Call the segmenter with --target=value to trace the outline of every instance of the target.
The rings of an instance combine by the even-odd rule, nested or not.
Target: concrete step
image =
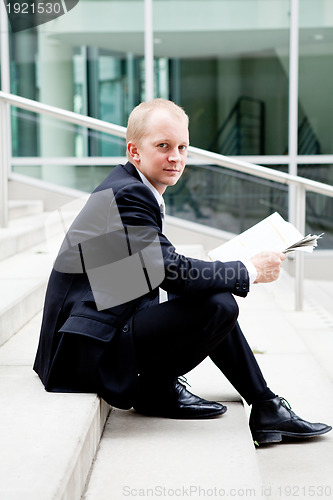
[[[52,264],[60,246],[65,233],[64,232],[74,217],[74,213],[65,214],[63,220],[59,220],[56,212],[52,214],[45,213],[18,219],[11,222],[8,228],[0,230],[0,346],[13,335],[42,308],[47,281],[52,268]]]
[[[252,495],[256,498],[265,498],[262,494],[263,487],[256,459],[256,455],[243,405],[238,395],[213,364],[208,360],[187,375],[187,379],[191,385],[190,390],[206,398],[222,401],[228,406],[228,411],[223,416],[210,420],[173,420],[141,416],[132,411],[113,410],[109,416],[96,458],[92,469],[83,500],[97,500],[108,498],[119,500],[125,497],[163,498],[188,497],[194,498],[232,496],[238,498]]]
[[[48,277],[52,267],[52,262],[44,243],[23,252],[19,253],[0,262],[0,346],[4,343],[13,335],[38,312],[42,308],[45,292]]]
[[[32,367],[37,347],[45,289],[53,260],[63,237],[63,221],[54,220],[46,233],[44,228],[50,214],[40,214],[14,218],[20,215],[17,211],[8,228],[0,231],[0,305],[0,352],[0,427],[4,432],[0,432],[0,500],[55,500],[79,500],[109,411],[109,406],[93,394],[51,394],[46,392]]]
[[[57,235],[62,235],[62,239],[77,213],[75,209],[75,203],[68,205],[68,209],[65,207],[60,210],[50,212],[45,212],[18,218],[10,221],[7,228],[0,228],[0,261],[26,250],[34,246],[53,239]],[[76,203],[81,203],[79,207],[83,204],[79,201]],[[73,204],[74,208],[70,208]]]
[[[110,407],[93,394],[65,394],[47,393],[32,368],[37,345],[42,314],[38,314],[10,340],[0,350],[0,429],[0,496],[1,500],[79,500],[100,439],[101,435]]]
[[[197,420],[191,421],[150,418],[141,416],[131,411],[125,413],[117,410],[112,411],[106,425],[99,449],[90,477],[87,489],[83,496],[83,500],[98,500],[109,498],[120,500],[125,497],[164,498],[186,498],[221,497],[232,496],[237,498],[244,497],[248,491],[255,492],[257,498],[261,497],[262,485],[255,458],[255,451],[246,433],[245,416],[241,404],[232,402],[228,404],[230,414],[213,420]]]
[[[8,205],[8,212],[9,220],[20,218],[32,215],[41,214],[43,211],[44,203],[40,200],[9,200]]]
[[[45,223],[48,217],[47,212],[42,214],[32,215],[15,219],[9,222],[8,228],[0,228],[0,261],[25,250],[44,241],[46,237],[45,230]]]

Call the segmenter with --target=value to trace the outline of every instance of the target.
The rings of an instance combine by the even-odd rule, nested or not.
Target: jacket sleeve
[[[152,241],[157,233],[163,258],[164,278],[159,285],[167,291],[177,294],[192,294],[207,291],[228,291],[236,295],[245,297],[249,290],[249,277],[247,269],[242,262],[238,261],[223,262],[219,261],[212,262],[190,258],[176,252],[175,248],[161,230],[161,219],[158,205],[155,198],[147,186],[138,182],[127,186],[118,191],[114,200],[116,204],[123,224],[125,228],[137,226],[141,228],[142,238],[146,239],[147,244]]]

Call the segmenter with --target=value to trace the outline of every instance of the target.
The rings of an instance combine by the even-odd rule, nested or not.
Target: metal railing
[[[40,114],[44,114],[64,121],[123,138],[126,136],[126,128],[72,112],[64,110],[28,99],[0,91],[0,168],[1,190],[0,213],[0,223],[2,227],[7,225],[8,197],[8,180],[10,176],[11,157],[10,152],[10,118],[9,109],[11,105]],[[286,185],[295,190],[296,210],[296,221],[293,221],[301,233],[305,233],[306,205],[306,192],[313,192],[333,198],[333,187],[319,182],[281,172],[270,168],[257,165],[234,158],[226,157],[220,154],[210,152],[194,147],[189,147],[189,156],[203,162],[220,166],[257,177]],[[303,302],[304,256],[302,252],[296,252],[295,301],[295,310],[302,310]],[[91,158],[92,163],[95,158]]]

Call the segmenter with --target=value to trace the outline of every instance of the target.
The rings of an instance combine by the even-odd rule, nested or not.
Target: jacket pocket
[[[60,338],[49,372],[45,387],[48,390],[59,392],[91,392],[96,393],[111,405],[119,408],[128,409],[133,405],[135,395],[137,379],[137,371],[135,354],[131,334],[121,335],[121,332],[111,325],[93,318],[77,315],[71,315],[59,330]]]
[[[73,316],[75,315],[69,317],[59,331],[61,333],[66,333],[75,334],[87,337],[104,342],[110,342],[116,334],[116,328],[109,324],[90,318],[83,316]]]

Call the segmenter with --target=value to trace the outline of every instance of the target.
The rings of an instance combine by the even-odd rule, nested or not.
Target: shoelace
[[[294,413],[290,404],[285,398],[281,397],[279,397],[280,401],[281,401],[281,405],[287,410],[292,418],[296,417],[297,418],[298,418],[295,413]]]
[[[184,385],[186,385],[190,387],[191,387],[191,385],[188,381],[186,377],[183,375],[178,377],[178,381]]]
[[[278,398],[280,399],[282,406],[284,406],[287,410],[291,410],[292,409],[290,404],[285,398],[281,397]]]

